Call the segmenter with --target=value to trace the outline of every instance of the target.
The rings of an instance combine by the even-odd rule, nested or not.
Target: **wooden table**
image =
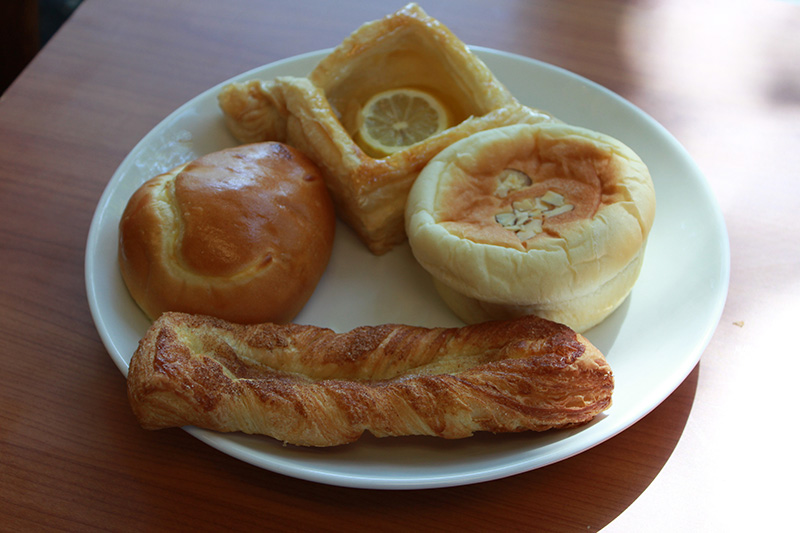
[[[796,353],[789,340],[800,314],[800,185],[800,5],[773,0],[720,3],[660,0],[632,1],[463,0],[457,3],[429,0],[422,5],[466,42],[525,55],[571,70],[619,93],[661,122],[686,148],[704,172],[724,214],[732,246],[731,286],[719,325],[696,368],[660,406],[623,433],[575,457],[513,477],[474,485],[418,491],[374,491],[315,484],[263,470],[218,452],[178,429],[147,433],[138,426],[127,404],[125,381],[108,356],[90,316],[84,281],[84,252],[91,217],[105,185],[127,153],[160,120],[195,95],[241,72],[282,58],[335,45],[360,24],[401,8],[398,2],[230,0],[223,2],[179,0],[87,0],[0,99],[0,529],[93,531],[238,530],[355,530],[730,531],[745,526],[773,530],[796,523],[792,507],[798,463],[790,435],[797,392]]]

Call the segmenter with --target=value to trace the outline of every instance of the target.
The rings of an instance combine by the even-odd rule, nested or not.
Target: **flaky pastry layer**
[[[514,123],[534,123],[556,120],[547,113],[522,105],[475,54],[445,26],[413,3],[385,17],[364,24],[346,38],[305,77],[284,76],[269,80],[250,80],[228,84],[219,93],[219,104],[228,128],[238,141],[248,143],[269,140],[285,142],[301,150],[321,169],[340,217],[350,226],[373,253],[382,254],[405,241],[404,208],[409,189],[428,161],[447,146],[476,132]],[[358,110],[375,94],[396,88],[416,88],[438,95],[454,116],[454,126],[386,157],[371,156],[358,142]]]
[[[204,316],[166,312],[150,327],[132,358],[128,376],[129,401],[143,428],[154,429],[191,425],[218,431],[268,435],[285,443],[304,446],[332,446],[354,442],[366,431],[378,436],[430,435],[451,439],[467,437],[478,431],[498,432],[540,431],[588,422],[610,406],[614,386],[612,370],[602,354],[588,340],[564,326],[534,317],[484,323],[458,328],[428,328],[392,324],[360,327],[345,333],[308,325],[239,325]]]

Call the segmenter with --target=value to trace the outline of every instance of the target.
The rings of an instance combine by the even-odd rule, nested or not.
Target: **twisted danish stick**
[[[430,435],[453,439],[471,436],[475,431],[512,432],[566,427],[589,421],[612,404],[613,374],[603,355],[583,337],[562,325],[533,317],[477,324],[459,328],[427,328],[401,325],[363,326],[341,335],[325,328],[302,325],[239,325],[204,316],[166,312],[149,329],[132,358],[128,376],[128,395],[133,410],[144,429],[192,425],[223,432],[239,431],[267,435],[290,444],[309,446],[333,446],[356,441],[366,430],[377,436]]]

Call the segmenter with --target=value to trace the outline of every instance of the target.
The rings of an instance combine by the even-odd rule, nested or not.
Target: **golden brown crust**
[[[272,83],[259,80],[251,80],[246,82],[229,85],[218,96],[219,105],[225,111],[223,117],[227,126],[236,139],[244,143],[252,143],[266,141],[284,141],[287,137],[286,132],[287,112],[280,92],[275,90]]]
[[[271,140],[286,142],[307,154],[322,170],[341,218],[352,227],[373,253],[383,254],[405,239],[403,210],[408,192],[418,174],[429,160],[447,146],[478,131],[514,123],[534,123],[553,119],[547,114],[521,105],[483,63],[445,26],[429,16],[416,4],[410,4],[394,13],[363,25],[345,39],[306,77],[282,77],[266,82],[254,81],[229,84],[219,94],[219,103],[231,131],[240,142]],[[421,142],[383,158],[371,157],[358,143],[356,115],[362,106],[373,94],[402,87],[418,88],[439,96],[454,117],[454,126]]]
[[[267,324],[243,326],[204,316],[166,313],[149,329],[132,359],[128,376],[129,401],[142,426],[148,429],[192,425],[223,432],[237,431],[268,435],[286,443],[308,446],[332,446],[356,441],[366,430],[377,436],[432,435],[447,438],[464,438],[478,431],[502,432],[537,431],[585,423],[610,406],[613,387],[612,371],[601,353],[586,339],[563,326],[533,317],[454,328],[426,328],[400,325],[366,326],[341,334],[316,326]]]
[[[325,269],[332,249],[335,221],[331,200],[316,166],[295,148],[277,143],[259,143],[232,148],[210,154],[150,180],[133,194],[121,218],[119,240],[119,263],[123,277],[134,299],[151,319],[166,311],[179,311],[207,314],[246,323],[290,321],[306,303]]]

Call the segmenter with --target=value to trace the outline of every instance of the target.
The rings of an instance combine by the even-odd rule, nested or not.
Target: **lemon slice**
[[[428,138],[448,128],[449,119],[447,111],[443,104],[429,93],[414,89],[402,88],[385,91],[375,95],[362,107],[360,124],[358,132],[367,150],[382,156],[389,155]]]

